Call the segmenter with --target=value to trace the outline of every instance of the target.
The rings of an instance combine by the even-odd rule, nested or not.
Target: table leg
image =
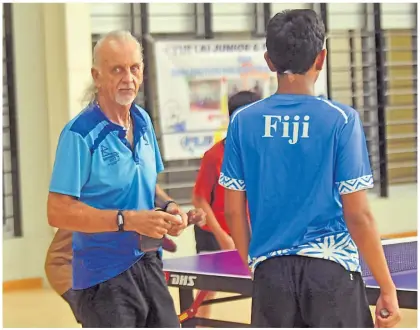
[[[180,314],[189,308],[190,308],[194,301],[193,290],[192,288],[179,288]],[[195,318],[193,318],[185,321],[180,325],[184,328],[195,328],[196,326],[196,322]]]

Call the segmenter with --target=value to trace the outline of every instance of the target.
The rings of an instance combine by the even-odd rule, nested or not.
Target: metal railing
[[[329,67],[328,80],[329,97],[347,104],[358,110],[363,121],[371,163],[378,193],[382,197],[387,197],[389,184],[417,182],[417,136],[416,132],[417,116],[417,96],[416,73],[417,69],[416,28],[407,31],[383,29],[382,24],[383,11],[379,3],[374,4],[365,4],[363,14],[364,26],[360,29],[347,30],[337,29],[327,22],[329,39],[328,50],[328,62],[335,63]],[[414,41],[406,43],[405,47],[395,47],[392,41],[405,39]],[[328,15],[329,4],[322,4],[321,9],[324,20]],[[396,61],[393,57],[401,57],[406,61]],[[343,17],[349,14],[342,12]],[[334,13],[335,17],[341,13]]]

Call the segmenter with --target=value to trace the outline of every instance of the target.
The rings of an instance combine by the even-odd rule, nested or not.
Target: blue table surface
[[[163,267],[165,271],[174,272],[183,272],[193,274],[200,274],[226,277],[245,278],[250,278],[249,272],[240,259],[239,254],[235,251],[224,251],[226,252],[211,253],[179,258],[165,259],[163,263]],[[403,290],[417,290],[417,269],[392,274],[394,282],[398,289]],[[367,286],[372,287],[378,286],[372,277],[364,277]]]

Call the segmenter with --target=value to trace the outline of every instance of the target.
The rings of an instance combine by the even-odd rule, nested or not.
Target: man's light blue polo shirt
[[[106,210],[149,210],[154,208],[157,174],[164,169],[153,127],[149,116],[142,108],[133,104],[130,110],[133,121],[134,145],[132,150],[125,137],[126,133],[124,128],[110,121],[96,103],[90,105],[66,125],[60,136],[50,186],[50,192],[69,195],[94,208]],[[143,253],[139,249],[139,235],[134,232],[111,232],[90,234],[75,232],[73,236],[73,289],[84,289],[117,276],[129,268],[142,257]]]

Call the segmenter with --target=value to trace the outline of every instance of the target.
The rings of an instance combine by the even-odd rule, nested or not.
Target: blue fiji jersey
[[[154,208],[157,174],[164,169],[152,123],[146,111],[133,104],[130,110],[133,122],[134,147],[132,148],[125,137],[126,133],[123,127],[111,122],[100,109],[97,104],[91,104],[65,126],[60,136],[49,191],[72,196],[92,207],[105,210],[150,210]],[[135,232],[117,232],[91,233],[73,232],[73,289],[84,289],[113,278],[129,268],[145,254],[139,248],[139,235]]]
[[[318,97],[303,95],[276,94],[237,110],[231,119],[227,135],[224,158],[219,183],[227,189],[246,191],[249,205],[251,228],[252,233],[249,251],[249,262],[253,270],[261,262],[273,256],[294,255],[327,259],[338,263],[350,271],[360,271],[358,251],[350,236],[343,217],[341,195],[373,187],[373,180],[363,128],[358,112],[348,106]]]

